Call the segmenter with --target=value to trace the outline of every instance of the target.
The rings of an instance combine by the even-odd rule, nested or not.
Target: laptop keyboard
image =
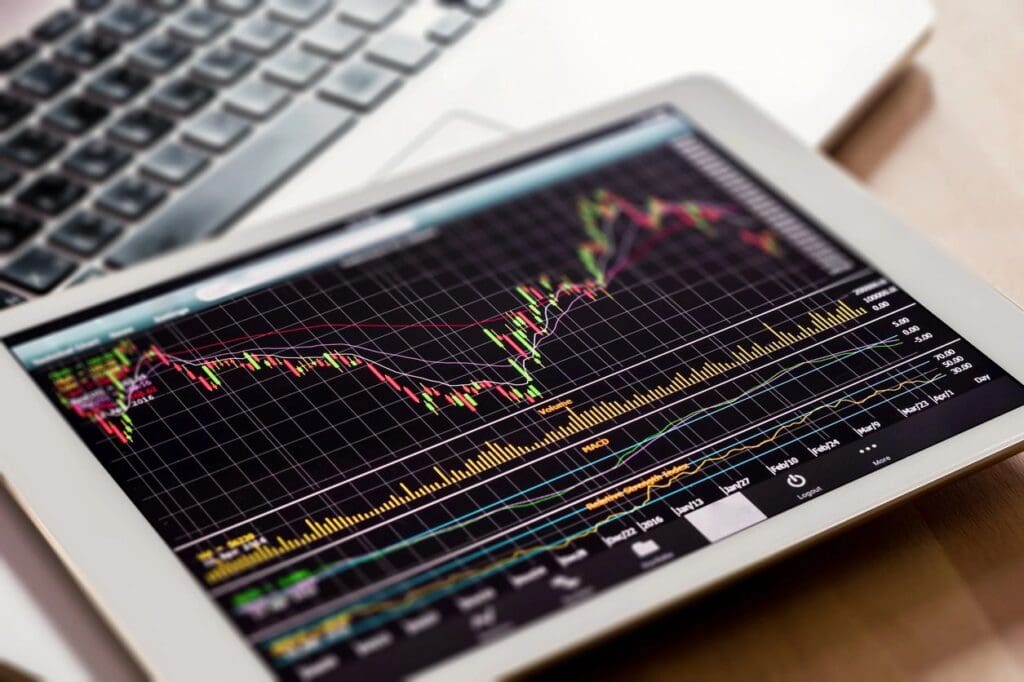
[[[415,77],[497,6],[498,0],[452,0],[431,5],[427,27],[409,31],[400,19],[418,3],[406,0],[136,0],[78,0],[41,21],[28,35],[0,47],[0,308],[91,279],[221,232],[271,189],[382,104],[407,79]]]

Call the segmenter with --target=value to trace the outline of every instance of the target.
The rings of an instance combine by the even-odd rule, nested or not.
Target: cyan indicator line
[[[605,519],[582,530],[567,535],[563,538],[546,544],[492,570],[486,570],[480,574],[443,588],[427,597],[420,598],[386,613],[368,618],[353,626],[345,634],[346,638],[368,629],[372,629],[414,608],[418,608],[482,580],[496,572],[501,571],[544,552],[548,551],[547,545],[562,543],[607,522]],[[365,599],[353,603],[340,611],[352,610],[362,605],[380,601],[396,593],[414,587],[419,583],[447,572],[479,557],[537,532],[542,529],[579,515],[588,510],[584,508],[557,517],[517,535],[509,537],[496,544],[460,558],[426,573],[383,590],[371,600]],[[613,514],[614,520],[630,515],[653,504],[685,491],[752,461],[759,460],[765,455],[806,439],[836,425],[844,423],[849,415],[810,430],[812,431],[771,447],[748,458],[725,467],[698,480],[662,494],[655,495],[649,500],[619,514]],[[288,632],[255,640],[264,643]],[[857,405],[856,409],[858,413],[868,412],[868,407]],[[292,632],[301,629],[306,625],[292,628]],[[908,392],[918,388],[914,385]]]
[[[488,479],[456,492],[393,518],[389,521],[343,537],[337,540],[280,562],[271,567],[258,570],[213,588],[213,594],[219,595],[237,588],[240,584],[244,584],[257,580],[267,574],[353,539],[412,514],[421,512],[424,508],[441,503],[452,497],[489,483],[492,479]],[[524,489],[514,494],[479,508],[473,512],[451,520],[437,527],[424,531],[413,538],[402,541],[406,543],[422,539],[430,535],[454,526],[475,515],[500,506],[509,501],[555,482],[589,467],[597,465],[621,453],[617,451],[603,456]],[[888,339],[840,354],[829,362],[801,374],[796,375],[772,386],[757,387],[750,393],[739,400],[731,399],[701,411],[705,413],[697,418],[680,425],[691,425],[724,409],[732,407],[756,396],[802,378],[840,361],[853,354],[877,348],[897,337],[890,337]],[[860,378],[821,396],[819,396],[763,420],[744,429],[750,429],[801,409],[822,399],[848,389],[860,382],[868,380],[885,372],[895,370],[903,364],[913,361],[918,358],[908,358],[895,365],[881,369],[869,376]],[[622,424],[616,425],[594,436],[599,436],[619,429],[641,419],[653,417],[655,413],[649,413]],[[535,465],[538,460],[533,460],[507,471],[504,475],[512,474],[522,468]],[[579,443],[575,443],[546,454],[545,459],[575,447]],[[701,447],[707,447],[742,433],[742,431],[728,435]],[[800,363],[789,370],[795,369],[801,365],[815,362],[830,357],[826,356]],[[380,553],[390,548],[386,548],[365,556],[370,560],[380,557]],[[682,399],[659,411],[663,411],[688,399]],[[352,558],[353,565],[364,562]]]
[[[390,522],[382,523],[364,530],[341,538],[332,542],[284,560],[273,566],[257,570],[214,588],[213,594],[218,595],[231,591],[241,585],[249,583],[259,579],[268,574],[344,543],[411,514],[419,513],[424,507],[420,507],[394,518]],[[457,526],[465,526],[472,522],[465,520],[477,514],[498,507],[511,500],[566,477],[618,455],[634,446],[629,446],[623,450],[616,451],[524,489],[510,496],[489,504],[461,517],[453,519],[440,526],[424,531],[413,538],[417,541],[446,529],[453,529]],[[897,371],[901,373],[922,367],[925,363],[920,363],[907,367],[899,367],[918,359],[927,353],[903,360],[899,364],[881,369],[869,376],[860,378],[834,390],[764,419],[736,433],[724,435],[717,440],[700,446],[706,448],[736,437],[739,433],[779,419],[788,414],[794,413],[819,401],[842,392],[852,390],[859,391],[863,388],[853,388],[858,383],[874,378],[886,372]],[[345,563],[339,570],[371,560],[379,558],[383,552],[391,549],[385,548],[351,560],[352,564]],[[664,466],[673,464],[693,454],[695,451],[664,463],[659,463],[659,466],[640,474],[631,474],[629,478],[650,473]],[[454,496],[480,486],[485,485],[490,481],[483,481],[468,488],[432,502],[428,506],[440,503]],[[723,402],[721,409],[725,409],[743,401],[728,400]],[[799,379],[811,373],[807,373],[793,377],[775,386],[780,386]],[[707,416],[712,416],[713,412],[678,426],[683,426],[693,424]],[[533,465],[529,463],[525,463],[505,473],[512,473],[522,468]],[[409,539],[397,544],[397,549],[401,549],[413,540]],[[883,383],[885,379],[865,386],[868,388]],[[573,446],[568,446],[548,455],[553,455],[568,449]],[[616,487],[613,485],[604,486],[601,492]],[[865,350],[879,346],[879,344],[873,344],[862,349]],[[519,526],[514,527],[510,530],[526,525],[532,521],[525,521]],[[610,433],[623,425],[606,430]],[[834,363],[829,363],[818,368],[819,370]],[[483,541],[475,544],[478,546],[487,543]],[[494,509],[492,513],[496,513],[502,509]],[[566,504],[560,508],[566,508],[570,504]],[[515,505],[507,505],[509,509]],[[759,395],[762,391],[753,395]]]
[[[488,551],[488,549],[482,546],[490,544],[490,540],[477,544],[478,550],[472,554],[453,559],[444,564],[433,569],[430,573],[432,576],[436,571],[444,572],[451,568],[456,568],[460,565],[467,562]],[[528,526],[532,526],[533,530],[525,531],[517,537],[521,537],[528,535],[534,531],[565,519],[570,518],[586,511],[586,508],[572,511],[564,515],[548,521],[538,527],[533,525],[539,520],[535,518],[524,522],[504,532],[514,531],[520,528],[524,528]],[[740,441],[734,440],[724,447],[706,454],[705,459],[710,457],[712,458],[719,454],[770,431],[778,425],[779,417],[773,417],[771,421],[775,422],[774,426],[760,433],[748,436]],[[697,454],[698,448],[667,462],[661,463],[653,470],[662,469],[675,463],[684,460]],[[759,458],[779,448],[773,448],[759,454],[736,463],[718,473],[730,470],[737,467]],[[605,488],[605,490],[609,490],[619,486],[624,482],[636,478],[641,478],[651,472],[638,472],[621,479],[614,484]],[[901,368],[898,373],[899,376],[906,376],[911,372],[922,368],[928,364],[925,362],[906,367]],[[857,394],[864,390],[868,390],[880,384],[884,384],[886,381],[881,381],[856,389]],[[560,509],[547,512],[549,514],[559,512],[557,511],[576,506],[581,500],[578,500],[562,506]],[[818,428],[820,430],[828,428],[836,424],[841,423],[849,417],[843,417],[841,419]],[[407,583],[411,580],[417,580],[420,576],[415,577],[394,585],[387,589],[394,590],[399,586]],[[705,477],[700,480],[686,487],[688,488],[698,484],[703,481],[718,475],[717,473]],[[782,444],[780,447],[796,442],[808,436],[804,435]],[[721,443],[732,439],[728,436],[720,439],[716,442]],[[627,449],[632,446],[628,446],[619,451],[608,456],[614,456]],[[596,493],[589,493],[586,498],[601,494],[602,490]],[[264,638],[257,636],[261,633],[254,633],[253,638]],[[834,410],[843,408],[837,406]],[[859,408],[863,411],[867,408]],[[499,543],[498,547],[505,543]],[[354,605],[361,602],[353,602]],[[891,380],[891,376],[886,378]],[[279,627],[279,625],[271,628]]]

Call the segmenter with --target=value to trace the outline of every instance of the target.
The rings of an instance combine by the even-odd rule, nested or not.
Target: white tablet
[[[1017,308],[887,213],[845,176],[717,84],[694,79],[657,90],[433,170],[310,210],[293,218],[310,229],[285,239],[277,226],[225,239],[1,315],[2,469],[11,486],[145,665],[166,679],[376,680],[417,676],[473,680],[520,671],[699,591],[924,487],[1010,451],[1024,432],[1023,316]]]

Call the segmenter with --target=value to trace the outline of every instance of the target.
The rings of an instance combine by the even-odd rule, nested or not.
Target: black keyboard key
[[[89,267],[82,271],[70,281],[68,286],[75,286],[104,276],[106,272],[96,267]]]
[[[145,147],[150,145],[170,131],[173,127],[173,121],[156,113],[143,109],[128,112],[109,128],[108,134],[116,140],[138,147]]]
[[[133,39],[148,30],[159,21],[160,16],[155,12],[142,6],[132,5],[118,5],[106,12],[97,22],[99,27],[105,31],[123,40]]]
[[[404,8],[404,0],[342,0],[340,6],[342,18],[368,28],[374,29],[382,27],[396,18]]]
[[[192,54],[192,48],[185,44],[165,36],[155,36],[143,43],[131,56],[131,62],[141,68],[153,73],[160,74],[168,72]]]
[[[0,156],[22,165],[33,168],[40,166],[62,150],[65,145],[63,139],[49,132],[39,128],[25,128],[4,142],[0,147]]]
[[[216,95],[216,91],[210,87],[192,80],[183,78],[173,81],[162,88],[155,94],[151,102],[156,107],[179,116],[186,116],[193,113],[205,105]]]
[[[115,220],[89,212],[79,212],[56,229],[51,236],[51,241],[59,246],[84,256],[92,256],[119,235],[122,231],[122,226]]]
[[[479,16],[485,15],[494,9],[498,4],[500,0],[459,0],[459,5],[472,14]]]
[[[202,55],[192,67],[193,73],[197,78],[219,85],[227,85],[233,83],[254,66],[255,62],[254,58],[237,50],[227,47],[219,47],[211,50]]]
[[[231,41],[236,46],[259,55],[267,55],[283,46],[293,35],[292,29],[282,23],[273,21],[261,16],[255,16],[242,24],[232,36]]]
[[[0,251],[10,251],[39,230],[43,222],[37,218],[33,217],[9,207],[0,207]]]
[[[218,11],[238,16],[246,14],[254,9],[260,4],[260,0],[210,0],[209,3],[212,8]]]
[[[311,23],[328,9],[331,4],[331,0],[269,0],[268,9],[271,16],[276,19],[297,25],[303,26]]]
[[[465,12],[454,8],[448,10],[435,21],[428,30],[427,34],[430,39],[442,45],[452,45],[473,27],[473,19]]]
[[[62,9],[53,13],[34,28],[32,33],[34,38],[41,41],[50,42],[55,40],[62,36],[75,27],[80,21],[80,16],[70,10]]]
[[[148,75],[126,66],[116,66],[106,71],[88,85],[89,93],[114,103],[121,104],[128,102],[150,85],[152,80]]]
[[[161,12],[173,12],[180,8],[185,4],[185,0],[141,0],[141,4]]]
[[[133,220],[141,217],[159,203],[168,194],[165,190],[149,182],[136,178],[124,178],[102,193],[98,200],[97,205],[103,209],[129,220]]]
[[[337,20],[329,20],[319,24],[303,35],[302,40],[303,48],[318,53],[333,59],[340,59],[347,56],[363,43],[366,37],[366,32],[347,23]]]
[[[5,192],[17,184],[21,177],[20,173],[4,165],[0,165],[0,192]]]
[[[70,156],[66,158],[63,165],[64,169],[76,175],[97,181],[101,181],[106,179],[129,162],[132,156],[130,152],[106,140],[96,139],[85,143],[76,149]]]
[[[79,135],[85,133],[106,118],[110,111],[107,107],[81,97],[74,96],[64,100],[48,112],[43,119],[45,123],[71,135]]]
[[[0,272],[0,277],[16,285],[38,294],[42,294],[51,290],[74,271],[76,266],[75,262],[69,258],[42,247],[32,247],[7,264]]]
[[[254,77],[234,88],[228,92],[225,99],[227,107],[250,118],[261,119],[268,117],[289,101],[289,94],[287,90],[262,78]]]
[[[0,309],[8,308],[21,303],[26,300],[24,297],[17,293],[8,289],[0,287]]]
[[[190,9],[178,17],[170,29],[175,36],[194,44],[199,44],[208,42],[228,27],[230,20],[226,17],[205,8],[198,7]]]
[[[76,79],[76,74],[72,71],[53,62],[47,61],[39,61],[32,65],[12,79],[12,84],[16,87],[40,98],[49,98],[71,85]]]
[[[91,69],[108,59],[119,50],[120,44],[115,38],[96,31],[90,31],[78,34],[56,49],[56,55],[62,60],[82,69]]]
[[[59,215],[83,197],[87,191],[85,186],[64,176],[50,173],[38,177],[16,196],[18,203],[50,216]]]
[[[25,117],[33,111],[34,105],[25,100],[8,93],[0,93],[0,131],[5,130]]]
[[[251,126],[243,120],[229,113],[219,110],[213,110],[194,120],[185,128],[184,135],[189,142],[216,152],[224,151],[231,147],[249,132]]]
[[[141,172],[170,184],[179,185],[185,183],[204,168],[209,162],[208,157],[195,150],[172,141],[161,147],[148,157],[141,165]]]
[[[327,72],[329,65],[328,61],[324,58],[293,46],[267,61],[265,73],[268,77],[281,84],[297,89],[306,87],[313,83]]]
[[[140,226],[122,243],[116,246],[107,262],[118,267],[124,267],[170,251],[221,231],[267,192],[353,124],[355,118],[351,113],[318,99],[306,99],[291,105],[286,116],[279,116],[264,125],[260,135],[255,135],[222,162],[209,170],[202,180],[185,188],[168,207]]]
[[[38,47],[26,40],[18,39],[7,44],[0,48],[0,72],[4,72],[9,71],[22,63],[36,53]]]
[[[88,12],[96,12],[102,9],[108,5],[110,0],[76,0],[75,5],[79,11]]]
[[[379,37],[368,49],[368,59],[406,73],[413,73],[419,70],[436,57],[439,50],[437,46],[425,39],[402,33],[392,32]]]
[[[366,62],[354,61],[343,65],[326,79],[320,92],[321,96],[362,111],[368,110],[376,106],[401,85],[401,78],[391,70]]]

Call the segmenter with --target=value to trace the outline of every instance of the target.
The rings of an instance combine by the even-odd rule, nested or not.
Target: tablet
[[[1024,431],[1021,311],[894,219],[846,177],[719,85],[696,79],[669,86],[430,171],[296,215],[300,235],[276,225],[223,240],[7,313],[2,317],[3,471],[11,486],[145,665],[167,679],[480,679],[520,671],[697,592],[929,485],[1012,451]]]

